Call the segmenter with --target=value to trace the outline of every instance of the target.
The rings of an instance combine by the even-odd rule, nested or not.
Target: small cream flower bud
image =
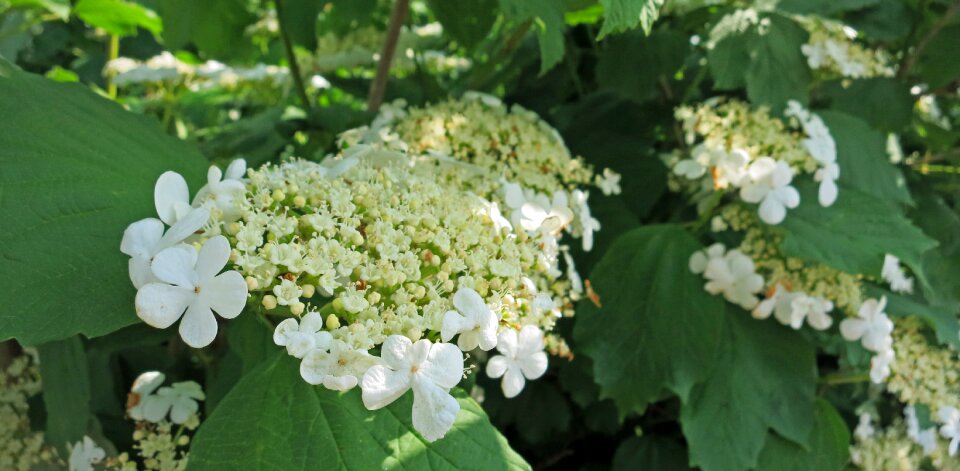
[[[411,341],[415,342],[421,339],[423,332],[419,329],[415,328],[411,328],[406,331],[404,335],[410,339]]]
[[[298,195],[293,199],[293,203],[295,207],[300,208],[304,207],[306,204],[306,199],[302,196]]]
[[[263,307],[269,310],[273,309],[277,307],[277,298],[273,295],[267,295],[263,296],[262,303]]]
[[[305,308],[305,304],[301,302],[297,302],[290,305],[290,309],[292,314],[299,316],[304,312]]]
[[[374,305],[379,303],[381,299],[381,296],[379,292],[375,291],[370,291],[367,295],[367,299],[370,304],[374,304]]]
[[[279,202],[285,199],[286,195],[283,191],[279,189],[275,189],[271,194],[271,198],[275,201]]]
[[[333,330],[338,329],[341,325],[338,317],[334,314],[329,314],[326,319],[325,324],[328,330]]]
[[[249,291],[252,291],[258,288],[259,284],[255,277],[250,276],[245,277],[245,281],[247,285]]]
[[[315,293],[315,287],[311,284],[304,284],[300,286],[300,287],[302,291],[302,297],[307,298],[308,298],[312,297]]]

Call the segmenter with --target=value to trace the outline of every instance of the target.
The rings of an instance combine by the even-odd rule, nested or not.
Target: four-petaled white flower
[[[487,375],[492,378],[498,378],[503,377],[501,385],[505,397],[510,398],[517,396],[524,387],[526,379],[533,380],[539,378],[546,372],[548,359],[544,350],[544,341],[543,334],[537,327],[528,325],[523,327],[518,333],[514,328],[507,329],[500,333],[496,349],[501,353],[489,359],[486,368]]]
[[[704,251],[696,251],[689,260],[689,267],[693,273],[698,274],[702,273],[708,281],[704,286],[705,290],[712,294],[723,294],[725,299],[746,309],[753,309],[759,301],[756,295],[763,289],[763,277],[756,273],[753,261],[746,255],[736,249],[725,252],[725,247],[720,243],[714,244]]]
[[[620,185],[621,175],[609,168],[605,168],[602,173],[602,175],[597,175],[594,182],[604,195],[608,196],[621,194],[622,190]]]
[[[148,419],[147,409],[147,405],[152,402],[153,392],[165,381],[165,375],[157,371],[149,371],[139,375],[134,382],[131,388],[131,395],[136,403],[127,410],[128,414],[133,420],[142,421],[158,422],[165,414],[155,418],[153,414],[149,416],[153,419]]]
[[[242,159],[235,159],[227,168],[225,172],[216,166],[211,166],[208,171],[207,184],[198,191],[194,199],[194,205],[200,205],[212,202],[221,212],[225,220],[232,220],[239,216],[239,210],[234,201],[243,196],[246,191],[245,184],[241,181],[246,172],[246,162]]]
[[[432,442],[441,438],[450,430],[460,409],[459,403],[448,391],[458,384],[463,374],[464,359],[461,350],[452,344],[431,342],[424,339],[414,343],[404,336],[392,335],[385,340],[381,347],[381,364],[370,367],[361,379],[362,399],[367,409],[376,410],[385,407],[400,397],[409,389],[413,389],[414,397],[412,412],[413,426],[425,439]]]
[[[871,298],[863,302],[856,318],[847,318],[840,322],[840,331],[843,337],[849,341],[860,340],[866,349],[876,352],[882,352],[891,348],[892,342],[891,333],[893,329],[893,324],[884,311],[886,304],[886,298],[882,297],[879,301]]]
[[[556,234],[574,220],[574,215],[569,206],[566,193],[562,191],[556,191],[551,198],[546,195],[523,189],[520,185],[513,183],[503,183],[504,199],[508,207],[512,209],[511,219],[514,226],[519,226],[530,232],[539,231],[545,234]]]
[[[192,381],[174,383],[168,387],[162,387],[153,395],[147,397],[148,401],[144,408],[145,418],[152,422],[159,422],[169,413],[171,422],[175,424],[183,424],[198,411],[199,405],[197,401],[204,400],[205,396],[199,384]]]
[[[461,350],[470,351],[479,348],[487,352],[497,345],[497,328],[499,321],[498,316],[491,311],[482,298],[474,289],[464,287],[459,289],[453,296],[453,303],[456,310],[447,311],[443,318],[441,332],[441,340],[448,343],[455,335],[459,334],[458,345]]]
[[[891,366],[894,362],[895,358],[895,354],[893,348],[887,348],[876,353],[871,359],[871,368],[869,374],[871,381],[877,384],[883,383],[886,378],[891,374]]]
[[[190,203],[188,187],[184,178],[178,173],[171,171],[166,171],[158,179],[155,185],[154,193],[155,207],[159,218],[166,224],[172,226],[179,220],[185,216],[193,209]]]
[[[480,198],[483,210],[482,213],[490,219],[498,233],[505,229],[512,231],[513,227],[509,220],[504,217],[497,203]]]
[[[286,347],[288,353],[295,358],[302,358],[314,349],[327,349],[330,345],[333,338],[329,332],[323,330],[324,320],[318,312],[312,311],[303,316],[299,322],[294,318],[288,318],[278,324],[273,335],[273,339],[276,345]]]
[[[939,422],[942,424],[939,430],[941,436],[949,440],[948,454],[954,457],[960,445],[960,410],[950,406],[942,406],[938,411]]]
[[[881,272],[882,278],[890,284],[891,290],[900,293],[912,293],[913,289],[913,279],[905,275],[901,267],[899,259],[893,255],[887,254],[885,257]]]
[[[88,436],[84,436],[81,441],[72,446],[68,463],[69,467],[69,471],[93,471],[93,465],[100,463],[106,456],[105,451],[101,448]]]
[[[179,244],[199,230],[209,219],[210,214],[208,208],[195,208],[176,221],[170,229],[164,231],[164,224],[161,220],[154,218],[148,218],[135,222],[128,226],[124,233],[121,243],[121,252],[132,257],[129,261],[129,274],[132,284],[138,289],[149,283],[158,281],[151,269],[151,264],[155,256],[161,251]]]
[[[183,245],[165,249],[156,255],[151,266],[152,272],[162,283],[149,283],[140,288],[135,299],[136,310],[139,317],[149,325],[159,328],[167,328],[182,317],[179,327],[179,332],[185,343],[196,349],[210,344],[215,337],[218,329],[214,311],[222,317],[229,319],[236,317],[245,305],[248,292],[247,284],[240,273],[233,271],[218,274],[225,266],[230,255],[230,244],[224,236],[216,236],[206,241],[198,253],[193,247]]]
[[[367,370],[378,362],[377,358],[372,356],[366,351],[353,348],[340,340],[332,340],[329,350],[319,348],[311,350],[304,356],[300,366],[300,374],[306,382],[316,385],[321,384],[330,390],[343,391],[349,390],[356,386]]]
[[[600,230],[600,222],[592,216],[588,203],[589,193],[578,190],[574,190],[571,195],[574,203],[577,209],[577,217],[580,223],[579,229],[582,239],[582,247],[584,251],[588,251],[592,250],[593,244],[593,233]]]
[[[787,208],[794,208],[799,205],[800,197],[796,189],[790,185],[793,177],[793,171],[786,162],[775,160],[769,157],[760,157],[750,164],[747,170],[747,182],[741,187],[740,195],[743,200],[749,203],[760,203],[759,214],[761,220],[772,225],[779,224],[785,217]]]

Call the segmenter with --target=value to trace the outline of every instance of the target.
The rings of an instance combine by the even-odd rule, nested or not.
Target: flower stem
[[[107,56],[108,63],[118,58],[119,56],[119,36],[112,33],[109,37]],[[107,89],[108,96],[112,99],[116,99],[118,94],[117,86],[114,82],[112,77],[106,73]]]
[[[274,0],[278,21],[278,27],[280,36],[283,43],[295,89],[304,109],[308,111],[311,109],[311,103],[304,84],[299,65],[296,58],[294,47],[284,24],[282,10],[283,12],[283,0]]]
[[[829,385],[852,384],[870,381],[869,373],[848,374],[836,373],[821,377],[818,381],[820,384]]]
[[[389,21],[385,41],[379,59],[375,78],[371,85],[368,97],[368,110],[374,112],[378,111],[384,97],[390,69],[398,42],[401,27],[407,16],[409,8],[409,0],[396,0]]]

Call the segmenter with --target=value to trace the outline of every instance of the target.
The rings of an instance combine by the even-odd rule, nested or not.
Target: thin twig
[[[960,0],[955,0],[946,11],[934,24],[924,37],[918,42],[916,47],[913,52],[909,54],[897,73],[898,78],[905,78],[913,67],[925,49],[936,35],[941,31],[960,10]]]
[[[368,110],[374,112],[378,110],[383,101],[392,62],[398,42],[401,28],[406,18],[409,8],[409,0],[396,0],[389,21],[385,41],[380,55],[375,78],[371,85],[368,98]]]
[[[118,35],[112,34],[109,37],[107,56],[108,63],[118,58],[119,56],[119,49],[120,39]],[[117,99],[118,91],[117,86],[113,79],[115,79],[110,75],[106,75],[107,85],[107,92],[109,97],[113,99]]]
[[[311,110],[311,102],[306,90],[302,77],[299,65],[296,58],[294,47],[287,31],[284,25],[283,4],[283,0],[274,0],[278,21],[278,27],[280,36],[283,43],[294,85],[298,96],[305,110]]]

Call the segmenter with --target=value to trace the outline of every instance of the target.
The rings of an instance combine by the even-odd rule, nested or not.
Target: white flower
[[[814,180],[820,182],[818,193],[818,201],[822,207],[829,207],[836,201],[838,194],[838,189],[836,181],[839,177],[839,166],[834,162],[826,164],[823,168],[816,171],[814,176]]]
[[[128,409],[128,415],[133,419],[139,421],[147,420],[155,423],[161,419],[163,414],[158,418],[150,421],[147,417],[147,405],[151,403],[153,399],[152,393],[166,380],[162,372],[155,371],[149,371],[138,376],[131,387],[131,395],[136,396],[136,404]]]
[[[922,447],[925,455],[930,456],[937,448],[937,434],[936,427],[930,427],[924,430],[921,430],[914,405],[907,405],[903,411],[907,428],[907,436]]]
[[[706,172],[706,167],[694,159],[683,159],[676,163],[673,169],[674,173],[691,180],[697,179],[703,176]]]
[[[371,366],[361,379],[362,399],[367,409],[376,410],[387,406],[412,388],[414,395],[412,418],[414,428],[428,441],[435,441],[443,437],[452,426],[461,407],[448,391],[458,384],[463,374],[463,354],[455,345],[444,343],[434,343],[424,339],[414,343],[404,336],[391,335],[381,345],[381,359],[384,364]]]
[[[939,420],[942,425],[939,429],[940,435],[944,438],[950,440],[948,450],[949,456],[954,456],[960,444],[960,410],[950,406],[942,406],[938,411],[938,416]]]
[[[790,185],[793,175],[793,171],[786,162],[775,160],[769,157],[760,157],[747,168],[747,182],[741,187],[740,195],[743,200],[749,203],[760,203],[759,213],[760,219],[769,224],[779,224],[785,217],[787,208],[794,208],[799,205],[800,197],[796,189]]]
[[[487,352],[497,345],[497,329],[499,322],[498,316],[491,311],[482,298],[476,291],[470,288],[460,288],[453,297],[453,303],[457,310],[447,311],[443,317],[441,333],[441,340],[448,343],[455,335],[459,334],[458,343],[459,348],[464,351],[469,351],[479,348]]]
[[[178,173],[171,171],[167,171],[160,176],[155,184],[154,197],[156,210],[159,217],[165,224],[172,226],[180,219],[187,215],[193,209],[189,201],[189,193],[187,184],[184,178]]]
[[[714,184],[716,188],[726,188],[730,186],[739,186],[743,184],[748,175],[747,170],[750,157],[748,153],[742,149],[735,149],[728,153],[719,151],[713,151],[712,153],[715,164]]]
[[[571,195],[574,203],[577,209],[577,214],[580,225],[579,229],[582,237],[582,247],[584,251],[588,251],[592,250],[593,244],[593,233],[600,230],[600,222],[595,218],[593,218],[587,201],[590,193],[579,190],[574,190]]]
[[[325,349],[313,349],[304,356],[300,366],[300,374],[306,382],[316,385],[322,384],[330,390],[345,391],[355,387],[368,369],[377,363],[377,359],[364,350],[354,349],[341,340],[333,340],[330,344],[329,352]]]
[[[121,243],[121,252],[131,257],[128,268],[130,278],[134,286],[138,289],[149,283],[157,281],[151,270],[151,264],[155,256],[161,251],[179,244],[199,230],[208,221],[210,214],[207,208],[198,208],[190,211],[176,222],[169,230],[164,231],[164,224],[160,219],[148,218],[135,222],[128,226],[124,233]]]
[[[819,330],[824,330],[828,328],[832,325],[832,319],[828,314],[833,308],[833,303],[825,298],[809,296],[804,293],[799,293],[790,302],[791,313],[789,325],[795,329],[799,329],[805,320],[812,328]]]
[[[235,200],[241,199],[246,191],[245,184],[241,181],[246,171],[246,162],[242,159],[237,159],[230,163],[225,173],[215,166],[211,166],[208,171],[208,183],[198,191],[194,199],[194,205],[204,204],[209,202],[216,206],[223,214],[225,220],[232,220],[239,216],[239,210]]]
[[[895,354],[892,348],[887,348],[874,355],[871,359],[871,368],[869,374],[872,381],[877,384],[882,383],[890,375],[891,371],[890,367],[895,359]]]
[[[620,185],[621,175],[614,171],[606,167],[602,172],[602,176],[598,174],[595,178],[595,183],[604,195],[608,196],[621,194],[622,190]]]
[[[479,101],[488,106],[494,108],[498,108],[503,106],[502,102],[499,98],[489,94],[475,91],[466,91],[463,95],[462,99],[469,101]]]
[[[513,227],[509,220],[504,217],[497,203],[480,198],[484,214],[489,217],[497,232],[501,232],[504,228],[509,231],[513,231]]]
[[[540,231],[544,233],[555,234],[568,225],[574,218],[573,212],[570,210],[566,193],[562,191],[555,191],[551,201],[545,195],[539,194],[534,198],[525,202],[520,208],[520,224],[526,231]]]
[[[197,413],[199,406],[197,401],[204,400],[205,396],[199,384],[192,381],[174,383],[169,387],[160,388],[155,394],[140,398],[144,403],[143,408],[144,420],[155,423],[162,421],[169,413],[171,422],[175,424],[183,424],[192,416]]]
[[[568,249],[565,245],[562,251],[564,260],[566,267],[566,275],[571,284],[571,291],[577,295],[584,293],[584,284],[582,279],[578,272],[577,272],[573,258],[570,254]]]
[[[860,413],[858,424],[854,431],[854,436],[862,441],[870,438],[875,434],[875,430],[872,424],[872,418],[870,414],[866,413]]]
[[[69,471],[93,471],[93,465],[101,462],[106,455],[104,450],[98,446],[90,437],[84,436],[82,440],[71,447],[69,462]]]
[[[492,378],[498,378],[503,377],[501,385],[505,397],[510,398],[517,396],[524,387],[526,379],[533,380],[539,378],[546,372],[548,359],[544,350],[544,341],[543,334],[537,327],[529,325],[523,327],[519,333],[514,329],[507,329],[499,335],[497,349],[501,354],[491,357],[487,363],[486,370],[487,375]]]
[[[901,267],[899,259],[893,255],[887,254],[885,256],[881,274],[882,278],[889,283],[892,290],[899,293],[913,293],[913,279],[905,275]]]
[[[293,281],[285,279],[283,279],[280,284],[273,287],[273,292],[277,299],[279,305],[292,305],[299,302],[299,298],[303,293],[302,289]]]
[[[215,338],[218,327],[213,311],[228,319],[236,317],[242,310],[246,302],[248,291],[247,285],[242,275],[234,270],[219,274],[227,262],[230,255],[230,244],[224,236],[215,236],[205,242],[199,253],[191,246],[178,246],[165,249],[156,255],[151,266],[154,275],[164,283],[150,283],[143,286],[136,295],[135,304],[138,316],[149,325],[159,328],[167,328],[183,316],[178,330],[185,343],[195,348],[206,346]]]
[[[689,267],[693,273],[702,273],[708,281],[704,286],[705,290],[712,294],[723,294],[728,301],[739,305],[745,309],[753,309],[759,301],[756,295],[763,289],[763,278],[755,272],[755,267],[752,260],[740,251],[735,249],[726,253],[723,244],[714,244],[705,251],[694,252],[689,261]]]
[[[286,347],[288,354],[296,358],[302,358],[314,349],[327,349],[330,345],[333,338],[329,332],[323,330],[324,320],[318,312],[312,311],[303,316],[299,323],[296,318],[288,318],[278,324],[273,335],[273,339],[276,345]]]
[[[890,348],[892,343],[891,333],[893,329],[893,324],[884,311],[887,299],[883,296],[879,301],[875,299],[867,299],[860,307],[857,318],[847,318],[840,322],[840,331],[845,340],[852,341],[860,339],[866,349],[876,352],[882,352]]]

